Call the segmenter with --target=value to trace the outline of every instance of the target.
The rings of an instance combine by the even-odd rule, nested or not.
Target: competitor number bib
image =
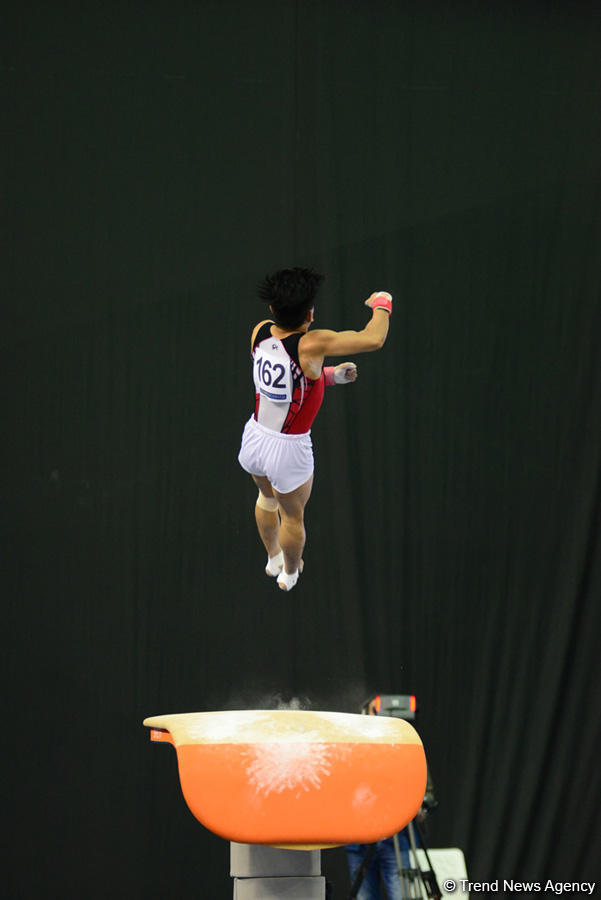
[[[277,402],[285,402],[290,403],[292,400],[293,386],[290,358],[281,343],[272,338],[262,342],[255,350],[253,370],[253,375],[256,391],[267,399]]]

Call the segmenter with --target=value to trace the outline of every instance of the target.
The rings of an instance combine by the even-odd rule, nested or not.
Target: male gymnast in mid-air
[[[245,426],[238,460],[241,465],[252,477],[259,490],[255,513],[258,530],[268,555],[266,574],[277,578],[277,585],[287,592],[294,587],[303,568],[302,552],[305,544],[304,509],[311,493],[314,465],[310,429],[322,403],[325,386],[355,382],[358,368],[351,361],[324,367],[324,358],[379,350],[387,338],[393,298],[386,292],[375,292],[364,302],[372,311],[371,319],[361,331],[309,330],[313,323],[315,298],[324,277],[310,269],[296,267],[281,270],[266,278],[259,287],[259,297],[268,302],[273,318],[260,321],[252,331],[251,344],[255,390],[255,411]]]

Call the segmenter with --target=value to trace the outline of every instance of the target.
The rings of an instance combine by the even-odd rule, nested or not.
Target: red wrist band
[[[391,316],[392,312],[392,301],[388,298],[383,296],[379,296],[372,302],[372,310],[381,309],[385,309]]]
[[[335,384],[335,366],[329,366],[323,368],[324,377],[326,386],[330,386]]]

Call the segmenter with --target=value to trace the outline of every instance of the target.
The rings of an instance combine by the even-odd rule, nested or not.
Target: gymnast
[[[357,368],[353,361],[324,367],[324,358],[374,351],[382,347],[387,337],[393,297],[387,292],[375,292],[364,302],[371,310],[371,319],[361,331],[313,329],[316,294],[325,277],[310,269],[295,267],[281,270],[265,278],[259,287],[259,297],[268,303],[273,318],[261,321],[253,329],[251,339],[255,393],[255,410],[245,426],[238,459],[242,468],[250,474],[259,490],[255,511],[257,528],[268,555],[265,573],[277,579],[278,587],[287,592],[294,587],[303,568],[302,552],[305,544],[304,509],[311,494],[314,466],[310,429],[322,403],[325,386],[351,383],[357,379]]]

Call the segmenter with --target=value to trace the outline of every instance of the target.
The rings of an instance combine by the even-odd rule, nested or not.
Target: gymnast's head
[[[306,322],[311,322],[310,314],[315,304],[315,298],[325,277],[309,268],[294,267],[280,270],[266,277],[260,284],[258,288],[258,294],[261,299],[269,303],[269,307],[273,315],[276,325],[283,329],[298,329]]]

